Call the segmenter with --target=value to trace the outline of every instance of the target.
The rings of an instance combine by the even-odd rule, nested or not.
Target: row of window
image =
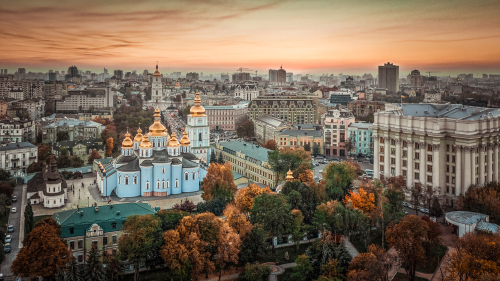
[[[83,249],[83,239],[81,239],[77,241],[77,248],[75,248],[75,241],[70,239],[69,246],[71,250],[78,249]],[[116,244],[117,242],[117,235],[115,234],[116,235],[112,235],[112,244]],[[103,245],[108,245],[108,238],[107,236],[103,236]],[[92,244],[97,246],[97,240],[93,240],[95,241],[92,241]]]

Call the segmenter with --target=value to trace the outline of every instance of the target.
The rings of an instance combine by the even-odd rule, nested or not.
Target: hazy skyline
[[[13,71],[22,66],[32,71],[65,70],[74,63],[80,69],[101,73],[103,67],[128,71],[134,69],[141,73],[144,69],[153,70],[157,60],[163,73],[194,71],[210,73],[235,72],[238,67],[247,67],[265,74],[269,68],[277,69],[281,64],[288,72],[317,74],[328,73],[376,74],[378,66],[389,61],[400,66],[400,75],[405,75],[413,69],[432,72],[436,75],[467,73],[500,73],[500,19],[497,15],[500,10],[500,0],[470,1],[405,1],[399,0],[373,1],[234,1],[230,0],[136,1],[6,1],[0,0],[0,67]]]

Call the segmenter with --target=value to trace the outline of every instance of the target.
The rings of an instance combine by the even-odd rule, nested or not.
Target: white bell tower
[[[152,87],[151,98],[153,101],[157,101],[159,102],[163,100],[163,91],[162,76],[160,72],[158,70],[158,63],[156,66],[156,70],[153,74],[152,83]]]

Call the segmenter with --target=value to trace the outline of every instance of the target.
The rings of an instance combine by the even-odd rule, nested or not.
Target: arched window
[[[149,190],[150,188],[150,184],[148,180],[146,183],[146,190]]]
[[[121,175],[119,175],[118,178],[118,182],[120,185],[121,181]]]
[[[165,182],[163,179],[162,184],[162,189],[165,189]]]
[[[169,188],[169,180],[167,180],[167,188]]]
[[[134,184],[137,184],[137,176],[134,176]]]
[[[165,173],[165,168],[163,166],[162,171],[162,173]]]
[[[160,187],[160,183],[158,179],[157,184],[157,189],[161,188]]]
[[[158,90],[156,90],[156,95],[158,95]]]
[[[202,141],[202,133],[199,133],[199,141]]]
[[[129,178],[127,175],[125,178],[125,184],[128,185],[129,183]]]
[[[177,189],[178,185],[178,180],[176,180],[175,182],[175,186]]]
[[[192,175],[194,181],[195,178],[195,172],[193,170]]]
[[[185,176],[185,180],[188,180],[188,173],[186,171]]]

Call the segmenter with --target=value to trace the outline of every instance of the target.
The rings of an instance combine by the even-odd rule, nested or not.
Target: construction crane
[[[428,73],[428,77],[432,76],[431,75],[431,72],[430,71],[425,73]]]
[[[241,72],[240,73],[240,74],[244,71],[253,71],[251,69],[247,68],[240,67],[240,68],[236,70]]]

